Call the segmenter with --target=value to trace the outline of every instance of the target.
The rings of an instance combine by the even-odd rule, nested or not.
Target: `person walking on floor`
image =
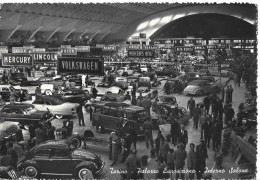
[[[211,125],[212,127],[211,123],[210,123],[208,118],[207,118],[205,123],[204,123],[202,128],[204,133],[205,144],[209,147],[210,147],[211,132]]]
[[[198,125],[201,113],[201,111],[198,103],[194,109],[193,116],[194,114],[193,121],[194,121],[193,128],[198,129]]]
[[[193,97],[192,96],[189,101],[188,99],[187,108],[189,111],[190,109],[190,119],[193,117],[195,105],[196,104],[194,99],[193,101]]]
[[[80,127],[82,123],[82,126],[85,126],[84,117],[82,109],[82,104],[81,102],[76,111],[78,116],[79,124]]]
[[[123,156],[121,162],[122,163],[124,163],[129,154],[130,154],[131,146],[133,142],[133,137],[127,132],[126,131],[126,136],[124,142],[124,149]]]
[[[173,153],[174,155],[174,149],[170,148],[170,149],[167,155],[167,165],[170,171],[171,169],[172,171],[175,170],[175,165],[174,158]],[[171,177],[169,178],[172,178],[172,174],[171,172]]]
[[[218,141],[218,126],[217,121],[214,121],[212,127],[211,128],[211,132],[213,147],[213,151],[215,151],[215,148],[218,148],[217,139]]]
[[[112,135],[112,155],[113,163],[109,166],[113,166],[117,163],[120,151],[121,145],[121,141],[119,137],[119,133],[117,130],[114,135],[113,137]]]
[[[185,128],[184,124],[181,124],[181,129],[179,134],[177,140],[178,143],[182,143],[184,145],[184,149],[185,149],[188,142],[188,134],[187,130],[183,129]]]
[[[206,166],[206,158],[201,145],[198,145],[196,148],[196,169],[195,167],[196,171],[196,179],[201,179],[204,173]]]
[[[209,114],[209,112],[210,104],[211,104],[209,95],[208,95],[204,98],[203,102],[205,106],[206,113]]]
[[[47,140],[55,140],[55,134],[54,133],[56,128],[52,125],[50,121],[47,121],[47,127],[46,131],[47,135]]]
[[[230,103],[231,102],[230,99],[230,91],[229,86],[227,86],[225,94],[226,94],[226,103]]]
[[[195,172],[196,166],[196,160],[195,145],[192,143],[190,143],[190,150],[187,155],[187,166],[188,170],[193,171]],[[195,173],[190,172],[189,175],[189,180],[193,180],[195,177]]]
[[[175,163],[175,169],[178,171],[179,169],[179,171],[183,170],[183,169],[185,165],[185,161],[187,157],[187,152],[185,151],[183,143],[179,143],[178,145],[178,149],[174,152],[173,156]],[[179,177],[182,179],[184,179],[184,174],[180,172],[178,172],[176,174],[176,179],[179,179]]]
[[[44,129],[43,130],[43,125],[41,124],[40,123],[37,129],[35,129],[36,139],[36,144],[39,144],[45,141],[46,139],[46,133]]]
[[[130,180],[131,178],[132,173],[137,166],[137,164],[140,164],[141,162],[140,158],[137,156],[137,152],[136,150],[132,150],[126,161],[125,165],[126,165],[127,176],[126,177],[127,180]]]
[[[146,118],[146,120],[143,124],[143,127],[145,135],[146,147],[149,148],[149,141],[152,148],[154,147],[153,141],[152,130],[152,125],[149,118]]]
[[[229,88],[230,89],[229,93],[230,93],[229,97],[230,95],[230,102],[232,103],[233,89],[231,84]]]
[[[159,153],[159,160],[160,158],[163,162],[167,162],[167,155],[170,148],[168,142],[166,142],[164,136],[161,136],[161,139]]]
[[[177,121],[174,116],[173,117],[171,113],[171,134],[172,144],[174,144],[174,146],[175,146],[177,142],[177,138],[180,130],[180,126],[178,122]]]

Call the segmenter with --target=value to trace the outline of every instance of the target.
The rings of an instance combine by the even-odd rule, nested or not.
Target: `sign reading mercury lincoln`
[[[128,50],[128,57],[133,57],[140,58],[138,57],[149,58],[153,58],[154,56],[154,50]]]
[[[82,74],[99,75],[103,75],[104,71],[104,59],[102,58],[88,57],[82,58],[84,57],[59,57],[58,60],[58,73],[61,74]]]
[[[28,54],[21,54],[5,53],[7,54],[2,54],[2,66],[12,66],[19,67],[17,66],[22,67],[32,67],[33,65],[33,63],[32,56]]]

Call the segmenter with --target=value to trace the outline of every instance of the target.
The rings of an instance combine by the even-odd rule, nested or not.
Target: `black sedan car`
[[[26,156],[18,165],[18,170],[24,170],[25,175],[31,177],[38,177],[42,175],[54,175],[73,176],[78,179],[87,179],[88,175],[92,173],[94,177],[94,175],[99,173],[103,169],[105,162],[101,160],[101,156],[94,154],[82,149],[78,149],[74,150],[70,149],[68,145],[61,141],[57,140],[51,140],[53,141],[48,141],[40,144],[36,146],[29,151]]]
[[[6,101],[10,101],[10,95],[13,90],[15,93],[16,101],[20,101],[20,98],[19,93],[21,89],[17,89],[12,86],[8,84],[4,84],[6,85],[0,85],[0,95],[1,95],[3,100]],[[28,90],[24,89],[22,89],[22,90],[24,94],[23,99],[21,100],[25,101],[31,98],[28,93]]]
[[[83,90],[79,89],[65,89],[67,90],[63,90],[60,94],[55,94],[55,96],[61,97],[65,102],[76,103],[82,103],[86,102],[92,98],[92,94],[87,93]]]
[[[15,103],[13,104],[9,104],[4,106],[0,112],[0,116],[1,121],[7,121],[18,122],[22,125],[28,125],[33,124],[40,121],[42,119],[47,120],[51,120],[52,118],[52,114],[48,111],[40,111],[36,109],[34,105],[30,104],[22,103]]]

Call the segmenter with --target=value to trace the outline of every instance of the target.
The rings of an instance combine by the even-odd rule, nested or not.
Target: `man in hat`
[[[183,169],[185,165],[185,161],[187,157],[187,152],[185,150],[183,143],[179,143],[178,145],[178,149],[174,152],[173,156],[175,163],[176,170],[179,171],[183,170]],[[177,172],[176,175],[176,179],[179,179],[180,176],[182,178],[180,179],[184,179],[184,174],[180,172],[181,173]]]

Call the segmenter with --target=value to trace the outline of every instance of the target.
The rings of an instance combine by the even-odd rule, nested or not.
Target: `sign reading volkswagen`
[[[60,56],[58,52],[41,52],[37,53],[34,53],[32,54],[34,62],[35,63],[57,63],[58,59],[59,55]]]
[[[154,50],[128,50],[128,57],[133,57],[137,58],[141,57],[146,58],[153,58],[154,56]]]
[[[7,54],[2,54],[2,66],[12,66],[19,67],[17,66],[22,67],[31,67],[33,66],[33,62],[32,57],[30,54],[21,54],[5,53]]]
[[[80,57],[59,57],[58,60],[58,73],[61,74],[82,74],[99,75],[103,75],[104,73],[104,59],[99,57],[100,58],[90,57],[84,57],[86,58]]]

